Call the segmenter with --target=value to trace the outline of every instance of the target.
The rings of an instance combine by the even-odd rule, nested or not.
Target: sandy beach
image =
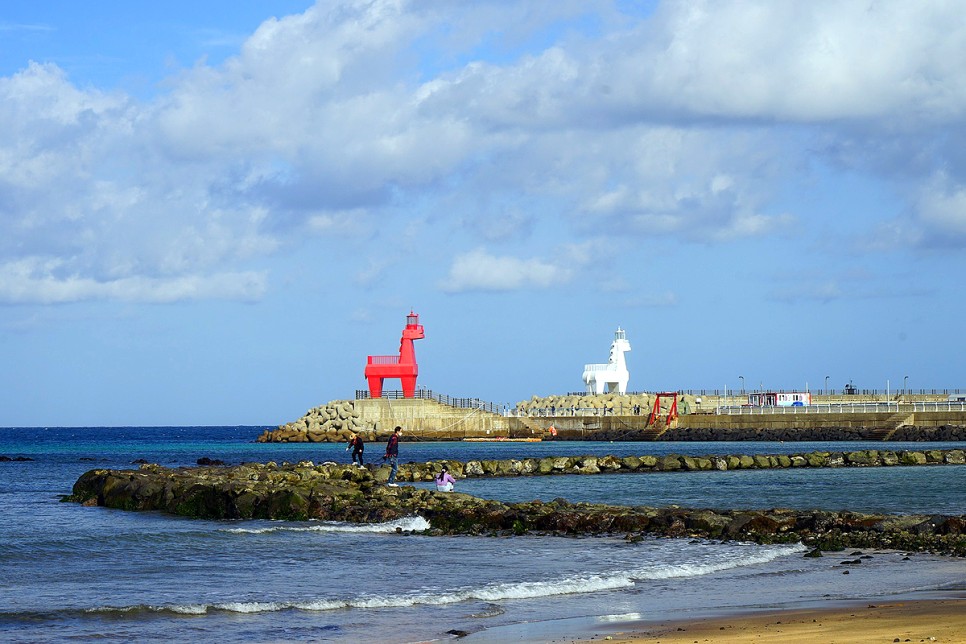
[[[966,643],[966,597],[957,599],[894,601],[831,609],[790,610],[731,617],[720,617],[684,622],[660,622],[630,630],[601,631],[589,637],[572,642],[607,642],[628,644],[649,642],[667,644],[689,644],[711,642],[724,644],[755,643],[795,644],[800,643],[881,644],[893,642],[925,642]]]

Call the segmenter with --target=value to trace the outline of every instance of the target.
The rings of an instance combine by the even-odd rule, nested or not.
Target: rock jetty
[[[347,442],[351,433],[360,433],[367,442],[386,438],[391,432],[391,428],[379,434],[374,426],[361,421],[359,412],[354,408],[354,400],[336,400],[311,409],[298,420],[278,426],[275,430],[265,430],[256,440],[260,442]]]
[[[568,456],[499,460],[473,460],[465,462],[446,460],[434,462],[400,464],[397,477],[401,482],[431,481],[441,465],[445,464],[451,473],[461,478],[553,475],[558,474],[579,474],[622,473],[656,471],[667,472],[718,471],[749,469],[812,468],[837,467],[875,467],[933,465],[966,465],[966,451],[959,449],[933,449],[920,451],[863,450],[843,452],[821,451],[791,454],[719,455],[691,456],[675,454],[618,457],[613,455],[595,456]]]
[[[430,524],[429,534],[510,534],[543,533],[570,535],[621,534],[632,540],[648,535],[750,541],[760,543],[797,542],[822,550],[850,548],[888,548],[966,556],[966,516],[889,515],[809,510],[775,509],[764,511],[611,506],[602,504],[571,503],[561,498],[550,502],[507,503],[480,499],[466,494],[445,493],[404,485],[396,489],[383,485],[388,475],[388,466],[362,468],[332,463],[317,465],[307,461],[296,464],[246,464],[230,467],[167,468],[148,463],[135,470],[91,470],[80,477],[67,501],[126,510],[152,510],[205,519],[232,519],[335,520],[353,522],[382,522],[415,515],[423,516]],[[716,469],[712,457],[645,457],[567,457],[505,461],[446,462],[460,476],[532,475],[580,472],[590,474],[592,458],[597,471],[654,469],[674,471]],[[930,455],[926,452],[903,452],[895,464],[962,463],[962,450],[951,450]],[[400,465],[399,480],[430,480],[439,467],[438,463]],[[854,458],[829,454],[813,457],[827,466],[870,466],[853,451]],[[770,467],[779,456],[737,457],[736,467]]]

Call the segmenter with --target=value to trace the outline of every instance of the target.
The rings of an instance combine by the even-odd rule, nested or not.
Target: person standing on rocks
[[[391,469],[387,484],[389,487],[399,487],[395,482],[398,466],[398,444],[402,429],[400,426],[396,426],[387,443],[385,456],[383,458],[384,461],[388,460],[389,464],[391,465]]]
[[[347,450],[352,449],[352,463],[355,464],[358,458],[358,467],[364,467],[363,461],[364,441],[361,435],[354,433],[351,435]]]

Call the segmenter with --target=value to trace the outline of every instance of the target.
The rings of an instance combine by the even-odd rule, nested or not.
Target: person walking
[[[347,450],[352,449],[352,453],[351,455],[353,465],[358,459],[358,466],[363,467],[364,440],[360,434],[353,433],[351,435]]]
[[[393,433],[390,437],[386,447],[386,452],[383,460],[389,462],[391,469],[387,484],[390,487],[399,487],[395,482],[398,468],[398,447],[400,436],[403,429],[399,426],[395,426]]]
[[[439,474],[435,478],[435,480],[437,491],[450,492],[454,489],[455,480],[451,474],[449,474],[448,469],[445,465],[443,465]]]

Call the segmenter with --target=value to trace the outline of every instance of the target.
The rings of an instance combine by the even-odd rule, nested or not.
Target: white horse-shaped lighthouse
[[[605,364],[587,364],[584,369],[583,378],[587,394],[601,394],[607,392],[616,392],[622,395],[626,393],[626,388],[629,376],[624,357],[624,353],[632,349],[626,338],[624,330],[619,327],[615,333],[615,338],[610,348],[609,361]]]

